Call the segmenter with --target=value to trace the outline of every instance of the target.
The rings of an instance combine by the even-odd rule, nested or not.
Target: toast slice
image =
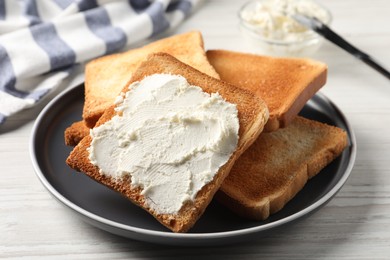
[[[135,71],[129,84],[141,80],[147,76],[155,74],[167,74],[180,75],[187,79],[190,84],[201,87],[204,92],[209,93],[213,93],[217,92],[225,99],[229,102],[236,104],[238,112],[239,128],[238,134],[239,138],[236,149],[225,164],[220,168],[212,180],[204,186],[196,195],[195,200],[184,204],[177,214],[159,214],[145,204],[145,199],[141,193],[141,189],[131,187],[129,178],[118,181],[99,173],[99,169],[90,162],[88,149],[92,139],[90,135],[86,136],[73,150],[67,160],[67,164],[75,170],[83,172],[93,179],[119,192],[124,196],[153,215],[157,220],[170,229],[175,232],[184,232],[191,228],[202,214],[227,175],[235,161],[256,139],[262,130],[268,118],[268,110],[265,104],[261,99],[247,91],[236,87],[202,73],[167,54],[163,53],[151,54],[146,61]],[[114,106],[110,106],[98,121],[97,126],[109,121],[115,113]]]
[[[341,153],[347,145],[347,136],[345,131],[339,128],[297,116],[289,126],[274,132],[262,133],[252,146],[247,149],[241,157],[237,160],[228,176],[225,180],[216,196],[218,200],[240,216],[258,220],[264,220],[270,215],[282,209],[304,186],[308,179],[312,178]]]
[[[92,128],[103,113],[105,109],[111,106],[116,98],[124,87],[128,84],[132,74],[136,69],[146,58],[149,54],[157,52],[163,52],[171,55],[202,72],[214,77],[219,78],[219,76],[214,69],[209,63],[206,56],[201,32],[193,31],[187,33],[176,35],[153,42],[143,47],[118,54],[113,54],[96,59],[88,63],[85,70],[85,102],[83,110],[83,118],[87,127]]]
[[[280,58],[264,56],[221,50],[209,50],[207,53],[207,58],[220,76],[221,79],[232,84],[243,88],[255,93],[265,101],[270,111],[270,117],[264,130],[268,132],[273,131],[286,126],[290,123],[303,107],[308,100],[326,83],[327,70],[327,66],[320,62],[308,59],[296,58]]]

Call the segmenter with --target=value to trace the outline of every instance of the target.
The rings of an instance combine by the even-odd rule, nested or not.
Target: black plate
[[[335,160],[314,178],[309,181],[302,191],[279,212],[262,222],[248,220],[238,217],[214,201],[210,204],[205,213],[188,234],[175,234],[164,227],[146,212],[137,207],[117,193],[79,173],[75,172],[66,165],[65,161],[72,148],[64,145],[64,130],[74,122],[81,119],[84,96],[84,88],[82,84],[67,91],[57,97],[45,107],[37,119],[34,127],[30,144],[30,150],[32,162],[37,175],[43,184],[54,197],[80,215],[84,220],[104,230],[129,238],[156,243],[176,245],[203,245],[218,244],[243,241],[253,236],[265,235],[268,231],[293,222],[313,212],[323,206],[333,197],[346,181],[352,169],[356,154],[356,142],[352,129],[339,109],[320,93],[314,96],[305,106],[301,113],[305,117],[340,127],[347,131],[349,139],[349,147]]]

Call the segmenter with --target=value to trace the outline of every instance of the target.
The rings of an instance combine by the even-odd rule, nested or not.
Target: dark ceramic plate
[[[324,169],[314,178],[309,181],[302,191],[279,212],[273,215],[265,221],[252,221],[238,217],[214,201],[210,204],[205,213],[189,233],[181,234],[172,233],[155,220],[151,215],[137,207],[117,193],[79,173],[75,172],[66,165],[65,160],[72,149],[64,144],[64,130],[74,122],[81,119],[85,88],[81,85],[71,89],[58,96],[48,104],[38,117],[34,126],[30,144],[30,150],[32,162],[37,175],[42,183],[53,196],[92,225],[115,234],[138,240],[171,245],[205,245],[231,243],[242,241],[255,236],[264,236],[270,231],[291,223],[306,216],[325,205],[340,189],[347,179],[352,169],[356,154],[356,142],[352,129],[341,111],[329,100],[321,94],[314,96],[305,106],[300,114],[305,117],[337,126],[346,130],[349,138],[349,146],[340,156]]]

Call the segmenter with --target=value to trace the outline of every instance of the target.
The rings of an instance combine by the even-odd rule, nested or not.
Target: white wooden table
[[[278,231],[268,236],[246,244],[205,248],[179,248],[154,245],[130,240],[104,232],[85,223],[56,201],[44,188],[35,175],[29,157],[28,144],[33,123],[41,106],[11,118],[0,135],[0,258],[76,259],[163,258],[193,256],[197,258],[208,256],[212,258],[219,256],[236,259],[248,258],[263,259],[390,259],[390,82],[373,70],[330,43],[326,43],[313,58],[326,62],[329,66],[328,83],[321,91],[338,105],[348,118],[356,133],[358,149],[356,163],[349,179],[344,187],[329,204],[313,215],[292,226]],[[329,0],[321,2],[331,10],[334,16],[332,27],[346,38],[382,61],[390,69],[390,1],[384,0],[360,1],[354,0]],[[246,48],[238,30],[237,11],[244,1],[229,1],[213,0],[206,3],[173,33],[197,29],[203,33],[206,49],[221,48],[242,51],[252,51]]]

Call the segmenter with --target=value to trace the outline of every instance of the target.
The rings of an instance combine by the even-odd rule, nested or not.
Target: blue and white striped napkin
[[[70,73],[74,65],[99,56],[115,52],[131,44],[176,26],[194,9],[200,0],[57,0],[0,0],[0,126],[7,117],[33,105],[52,90],[56,88]]]

